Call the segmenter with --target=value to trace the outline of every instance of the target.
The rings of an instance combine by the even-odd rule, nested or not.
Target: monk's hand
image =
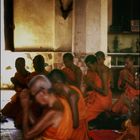
[[[23,89],[20,94],[20,101],[23,108],[24,109],[26,109],[29,105],[30,101],[29,98],[29,94],[30,94],[28,89]]]

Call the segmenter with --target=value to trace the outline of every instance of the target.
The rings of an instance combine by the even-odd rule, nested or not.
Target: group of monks
[[[124,69],[120,73],[119,86],[124,92],[120,97],[117,102],[112,105],[112,100],[111,83],[113,78],[110,69],[104,65],[105,58],[105,54],[99,50],[95,55],[87,55],[84,61],[87,67],[87,71],[86,74],[83,74],[80,68],[74,64],[74,56],[70,53],[65,53],[63,56],[63,61],[66,68],[60,69],[54,69],[49,72],[45,70],[45,63],[44,59],[42,55],[37,55],[33,60],[33,64],[35,71],[31,73],[26,70],[25,66],[25,62],[24,58],[17,58],[15,63],[16,71],[15,76],[10,79],[14,85],[16,93],[11,99],[11,100],[1,111],[3,115],[8,117],[13,118],[16,128],[21,128],[23,132],[23,136],[25,140],[31,139],[40,140],[89,140],[88,130],[88,123],[93,120],[97,118],[102,112],[111,112],[119,114],[125,114],[129,113],[129,102],[133,101],[139,94],[139,77],[135,73],[133,65],[133,60],[131,56],[127,56]]]

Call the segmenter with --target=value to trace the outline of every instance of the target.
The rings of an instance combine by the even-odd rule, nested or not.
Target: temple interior
[[[140,104],[139,100],[140,74],[140,63],[139,59],[140,47],[140,29],[139,0],[1,0],[1,57],[0,90],[1,104],[0,108],[1,126],[0,132],[1,136],[1,140],[20,140],[24,139],[39,140],[43,139],[35,139],[41,135],[46,134],[44,140],[130,140],[139,140],[139,120],[140,112],[138,111],[136,117],[132,116],[132,110],[131,105],[133,104],[135,109],[135,113]],[[52,89],[58,92],[59,88],[53,85],[51,72],[54,70],[61,70],[65,74],[68,84],[76,87],[82,94],[82,99],[84,99],[87,117],[90,113],[94,116],[97,112],[92,113],[94,109],[98,108],[100,104],[105,103],[98,115],[94,118],[85,118],[86,122],[87,130],[84,130],[77,128],[73,128],[74,135],[69,138],[61,139],[56,136],[56,138],[47,135],[47,129],[40,132],[37,136],[31,133],[35,137],[23,138],[24,128],[16,127],[16,120],[3,113],[8,110],[5,106],[13,101],[13,97],[17,96],[19,89],[17,91],[17,84],[21,89],[20,93],[25,88],[29,88],[28,84],[36,77],[44,72],[37,74],[34,62],[36,56],[42,56],[44,64],[44,71],[51,75],[47,77],[52,83]],[[17,64],[16,63],[19,57],[25,60],[25,71],[31,74],[25,86],[20,87],[23,81],[19,84],[17,78],[16,80],[17,69],[17,65],[20,66],[21,62]],[[72,64],[69,68],[69,70],[63,71],[63,69],[68,68],[64,57],[66,53],[72,58]],[[124,125],[129,121],[131,121],[133,131],[125,136],[128,127]],[[111,92],[111,106],[106,101]],[[131,118],[137,117],[137,125],[133,124]],[[94,70],[95,74],[88,77],[88,72]],[[10,111],[13,112],[20,103],[17,103]],[[85,133],[87,132],[87,137],[82,137],[80,133]],[[72,74],[75,74],[73,79],[79,79],[76,81],[71,81]],[[100,78],[101,83],[101,87],[98,87],[98,78]],[[100,64],[100,60],[103,56],[103,64]],[[41,64],[41,60],[38,60],[38,68]],[[21,102],[22,98],[18,96],[19,102]],[[37,127],[34,124],[30,129]],[[107,81],[110,75],[110,83]],[[91,102],[89,98],[95,98]],[[81,99],[78,102],[79,108]],[[58,98],[54,93],[54,98]],[[16,79],[13,83],[12,78]],[[106,110],[107,103],[109,107]],[[70,113],[74,114],[72,109]],[[79,119],[79,127],[81,122]],[[21,108],[18,110],[25,110]]]

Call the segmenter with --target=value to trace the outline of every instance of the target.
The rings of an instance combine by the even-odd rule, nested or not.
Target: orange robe
[[[48,71],[44,70],[44,72],[40,73],[35,72],[37,71],[32,72],[28,78],[28,81],[30,81],[33,77],[37,75],[42,74],[46,76],[48,75]]]
[[[111,110],[112,100],[112,94],[110,88],[110,79],[108,79],[108,95],[106,96],[104,96],[94,90],[90,92],[89,91],[89,96],[86,102],[87,112],[87,121],[89,121],[96,118],[100,113],[106,111]],[[95,87],[102,88],[102,82],[100,78],[97,73],[89,70],[87,71],[87,75],[86,75],[89,80],[95,85],[97,86]]]
[[[75,72],[69,68],[66,67],[62,69],[62,70],[66,76],[67,78],[68,83],[71,85],[78,86],[76,87],[80,86],[78,85]]]
[[[31,105],[31,110],[33,114],[36,118],[36,119],[40,117],[42,113],[42,107],[41,109],[37,102],[33,102]],[[35,72],[37,71],[32,72],[28,78],[28,81],[30,81],[33,77],[38,75],[41,74],[45,75],[46,77],[48,75],[48,71],[44,70],[45,71],[41,73]]]
[[[112,111],[116,113],[124,114],[128,113],[128,109],[124,104],[122,100],[123,96],[119,96],[121,97],[116,101],[112,107]],[[140,90],[135,89],[132,87],[127,83],[125,85],[125,92],[122,94],[124,94],[131,100],[135,98],[136,96],[140,94]],[[129,81],[134,82],[135,80],[134,76],[126,69],[123,69],[120,73],[118,84],[119,87],[124,79],[124,76],[127,75],[127,76],[129,80]]]
[[[69,80],[72,82],[75,82],[76,81],[76,77],[74,72],[69,68],[66,67],[61,70],[64,72],[68,79]]]
[[[27,76],[24,76],[17,72],[16,72],[14,77],[22,86],[26,87],[28,82],[28,76],[31,74],[28,72]]]
[[[77,87],[70,85],[70,87],[71,89],[76,91],[79,95],[78,107],[79,115],[79,127],[75,129],[74,130],[70,139],[71,140],[88,140],[87,128],[86,115],[86,108],[84,98],[81,92]]]
[[[69,140],[69,139],[71,135],[73,130],[73,126],[72,115],[70,107],[68,103],[65,99],[61,98],[59,98],[64,107],[64,113],[62,119],[58,128],[55,128],[51,127],[51,126],[44,131],[41,138],[43,138],[40,140]]]

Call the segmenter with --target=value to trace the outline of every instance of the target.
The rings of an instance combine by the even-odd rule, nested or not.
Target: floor
[[[7,122],[3,123],[0,123],[0,140],[22,140],[22,138],[20,130],[16,129],[12,120],[11,119],[7,119]],[[0,109],[1,109],[5,106],[7,102],[9,102],[11,97],[15,94],[15,91],[11,90],[1,90],[0,94],[1,100]]]

